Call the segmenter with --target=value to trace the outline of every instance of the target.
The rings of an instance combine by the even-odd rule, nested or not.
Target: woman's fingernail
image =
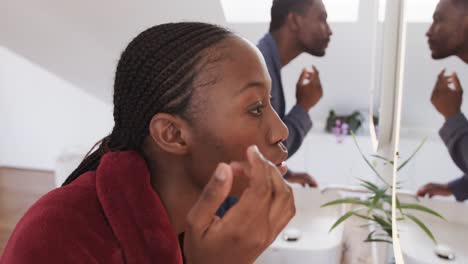
[[[215,175],[216,179],[220,181],[225,181],[227,176],[226,173],[225,169],[223,164],[220,164],[216,170]]]
[[[258,147],[256,145],[252,145],[248,147],[248,151],[246,152],[251,152],[251,154],[255,153],[259,153]]]
[[[264,159],[264,157],[262,153],[261,153],[259,149],[255,144],[254,146],[254,152],[257,153],[258,157],[261,157],[259,158]]]
[[[255,144],[253,147],[254,151],[260,154],[260,152],[257,146]]]

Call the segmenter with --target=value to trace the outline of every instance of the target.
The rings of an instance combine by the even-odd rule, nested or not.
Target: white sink
[[[399,222],[401,245],[406,264],[464,264],[468,263],[468,203],[458,203],[453,200],[431,199],[421,199],[421,204],[434,210],[444,216],[447,220],[447,222],[434,216],[424,213],[411,210],[406,211],[418,217],[432,232],[440,246],[447,247],[456,254],[454,260],[448,260],[439,258],[435,253],[436,246],[432,240],[413,222],[409,220]],[[415,200],[405,200],[405,202],[410,202],[415,203]]]
[[[340,263],[342,254],[343,225],[338,226],[330,234],[328,231],[335,221],[342,215],[343,206],[336,206],[320,208],[321,205],[332,200],[340,198],[339,194],[329,192],[322,195],[318,189],[314,189],[298,187],[293,188],[296,206],[296,215],[274,242],[260,257],[255,264],[285,264],[320,263],[333,264]],[[296,230],[300,232],[300,237],[298,241],[292,242],[285,241],[283,237],[287,231]]]

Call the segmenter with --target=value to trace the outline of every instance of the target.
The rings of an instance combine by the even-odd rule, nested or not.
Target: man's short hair
[[[273,0],[271,11],[271,19],[269,32],[273,32],[277,30],[283,26],[289,13],[294,12],[302,14],[306,6],[312,4],[314,0]],[[462,0],[465,1],[467,0]]]
[[[464,10],[468,10],[468,0],[452,0],[452,4],[453,3],[458,6],[464,8],[466,9]]]

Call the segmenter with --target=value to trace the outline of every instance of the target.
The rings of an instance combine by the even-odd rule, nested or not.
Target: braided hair
[[[122,54],[117,67],[114,85],[114,93],[113,97],[114,109],[113,115],[115,124],[112,133],[96,144],[100,146],[93,152],[94,146],[80,164],[68,177],[62,186],[67,185],[84,173],[88,171],[96,170],[102,157],[109,151],[139,151],[145,138],[148,134],[149,124],[153,116],[158,113],[176,114],[186,119],[190,119],[188,111],[194,88],[194,82],[204,64],[208,64],[207,60],[203,60],[203,51],[227,38],[232,33],[226,29],[210,24],[190,22],[164,24],[152,27],[146,30],[133,39]]]

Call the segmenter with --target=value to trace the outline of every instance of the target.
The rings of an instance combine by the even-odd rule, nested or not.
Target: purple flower
[[[341,129],[338,127],[334,127],[333,130],[333,134],[338,137],[338,135],[339,137],[341,133]]]
[[[342,123],[341,120],[337,119],[335,122],[335,126],[332,130],[334,135],[336,136],[337,140],[338,143],[342,143],[345,135],[348,133],[349,125],[345,123]]]
[[[342,133],[343,135],[347,135],[349,132],[349,125],[347,123],[343,123],[341,127]]]

